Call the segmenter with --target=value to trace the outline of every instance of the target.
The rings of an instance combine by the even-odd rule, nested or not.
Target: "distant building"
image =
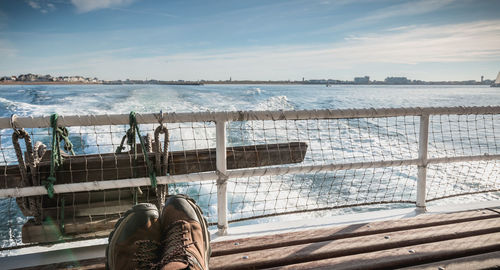
[[[16,79],[16,76],[3,76],[5,77],[1,77],[0,80],[1,81],[16,81],[17,77]]]
[[[370,78],[369,76],[365,76],[363,77],[355,77],[354,79],[354,83],[357,84],[366,84],[370,83]]]
[[[19,75],[18,79],[16,80],[21,81],[37,81],[38,77],[39,76],[34,74],[28,73],[30,74],[23,74]]]
[[[481,76],[481,83],[485,82],[484,81],[484,76]]]
[[[410,84],[408,83],[412,82],[405,77],[388,77],[385,79],[385,83],[390,84]]]
[[[316,84],[326,84],[327,82],[327,80],[323,79],[312,79],[307,81],[309,82],[307,83]]]

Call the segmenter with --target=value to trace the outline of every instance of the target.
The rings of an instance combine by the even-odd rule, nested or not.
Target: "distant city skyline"
[[[322,79],[351,80],[355,77],[370,76],[371,80],[383,81],[388,76],[409,78],[428,81],[456,81],[494,79],[500,70],[500,1],[488,0],[422,0],[408,1],[386,0],[343,0],[237,1],[69,0],[37,0],[17,1],[1,0],[0,5],[0,76],[31,73],[60,75],[71,74],[107,80],[129,79],[140,80],[151,78],[162,80],[283,80]]]

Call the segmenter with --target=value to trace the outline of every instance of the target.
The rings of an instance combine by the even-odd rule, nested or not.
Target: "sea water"
[[[500,106],[500,89],[486,86],[379,86],[335,85],[328,87],[321,85],[203,85],[199,86],[151,85],[11,85],[9,86],[0,86],[0,117],[9,117],[13,114],[20,116],[45,116],[54,113],[61,115],[116,114],[127,114],[131,111],[142,113],[215,111],[260,110],[289,110],[322,109],[422,107],[479,106]],[[2,246],[16,244],[11,241],[20,232],[5,229],[15,225],[20,226],[27,220],[20,213],[14,200],[1,200],[0,205],[0,215],[9,217],[0,221],[0,234],[2,241]],[[214,212],[217,207],[213,206],[207,211]],[[311,190],[316,187],[311,185]]]
[[[220,111],[249,110],[278,110],[329,109],[399,107],[469,106],[484,106],[500,104],[500,90],[486,86],[393,86],[385,85],[375,86],[335,85],[328,87],[321,85],[212,85],[190,86],[162,85],[12,85],[10,86],[0,86],[0,116],[7,117],[14,113],[20,116],[35,116],[48,115],[56,112],[61,115],[90,114],[110,114],[127,113],[132,110],[140,113],[165,112]]]

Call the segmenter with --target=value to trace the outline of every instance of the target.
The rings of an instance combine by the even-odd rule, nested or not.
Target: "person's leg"
[[[163,270],[185,269],[208,270],[209,258],[211,254],[210,239],[207,223],[200,208],[194,200],[184,195],[173,195],[167,197],[160,219],[162,230],[162,249],[158,267]]]
[[[108,246],[106,250],[106,268],[111,270],[120,269],[155,269],[158,258],[158,250],[161,232],[158,209],[155,205],[147,203],[143,203],[134,206],[124,214],[124,215],[117,223],[114,229],[109,236]]]

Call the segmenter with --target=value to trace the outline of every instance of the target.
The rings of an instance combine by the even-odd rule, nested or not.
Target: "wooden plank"
[[[490,210],[485,209],[481,210],[476,210],[434,215],[428,214],[404,219],[384,221],[368,223],[353,224],[345,226],[337,226],[332,228],[302,231],[296,232],[277,234],[266,236],[248,238],[228,241],[224,241],[212,243],[212,252],[213,256],[219,256],[249,251],[302,244],[315,242],[319,242],[380,233],[393,232],[419,228],[450,224],[455,224],[463,222],[493,218],[500,218],[499,214]]]
[[[134,204],[132,200],[126,201],[120,200],[122,201],[113,201],[99,202],[79,204],[73,204],[66,202],[64,208],[64,212],[66,219],[78,217],[87,217],[89,216],[96,217],[122,213],[132,208]],[[56,217],[60,215],[63,208],[59,205],[58,207],[49,207],[43,209],[43,217]],[[156,203],[156,198],[151,200],[145,200],[144,202]]]
[[[57,184],[123,179],[148,176],[143,153],[138,153],[138,160],[134,163],[134,156],[130,153],[108,153],[101,154],[66,156],[62,167],[56,172]],[[304,142],[292,142],[288,143],[227,147],[227,161],[228,169],[235,169],[277,165],[303,162],[308,145]],[[216,148],[169,152],[169,166],[168,171],[170,175],[186,174],[216,170],[215,161]],[[7,166],[0,166],[0,171],[5,171],[0,176],[0,183],[4,189],[18,187],[20,181],[19,170],[15,164]],[[38,166],[38,173],[40,181],[47,178],[50,172],[50,161],[43,161]],[[154,153],[146,154],[152,163],[156,165],[156,158]]]
[[[60,263],[47,265],[42,265],[38,266],[21,268],[16,269],[31,270],[55,270],[53,269],[62,270],[72,269],[85,270],[105,270],[105,258],[97,258],[95,259],[91,259],[79,261],[67,262]]]
[[[371,252],[382,250],[427,243],[461,238],[490,233],[495,233],[500,232],[500,218],[464,222],[459,224],[452,224],[387,233],[368,235],[336,240],[319,242],[253,251],[221,256],[212,257],[211,262],[211,269],[240,269],[272,267],[331,258]],[[227,262],[233,262],[228,266]]]
[[[338,270],[357,269],[392,269],[404,267],[408,267],[448,259],[458,258],[478,254],[487,253],[500,250],[500,233],[488,234],[450,240],[410,246],[378,251],[322,260],[318,260],[302,263],[277,267],[272,269],[294,270],[297,269],[334,269]],[[209,269],[236,269],[231,267],[223,268],[211,268]],[[256,269],[256,266],[249,268],[237,268],[240,269]]]
[[[120,189],[115,189],[96,191],[70,193],[56,194],[56,197],[54,199],[50,199],[47,197],[43,197],[42,205],[44,209],[45,208],[60,206],[60,199],[64,198],[66,204],[83,204],[81,205],[96,203],[106,201],[120,201],[127,202],[133,200],[133,188],[122,188]],[[156,197],[156,196],[150,186],[141,187],[142,194],[141,198],[152,198]]]
[[[496,251],[482,254],[464,257],[456,259],[448,260],[422,265],[414,265],[400,269],[427,270],[434,270],[441,269],[452,270],[475,269],[496,269],[500,267],[500,251]],[[38,269],[43,270],[48,269],[78,269],[85,270],[83,269],[104,270],[105,268],[105,258],[97,258],[95,259],[84,260],[77,262],[68,262],[42,266],[23,268],[25,270],[33,270]],[[298,269],[298,266],[303,267],[302,269],[307,269],[307,267],[314,269],[320,264],[316,262],[311,262],[308,264],[306,263],[298,265],[293,265],[284,268],[293,269]],[[327,269],[331,265],[327,265]],[[284,269],[280,267],[276,269]]]
[[[118,215],[108,215],[107,217],[93,218],[85,217],[66,220],[64,226],[64,234],[61,232],[59,223],[51,219],[46,220],[41,224],[36,224],[30,220],[22,227],[22,239],[23,243],[56,242],[67,240],[71,240],[75,238],[82,239],[100,237],[106,237],[112,229],[120,216]]]
[[[442,269],[451,270],[474,269],[500,269],[500,250],[495,252],[484,253],[482,254],[462,257],[449,260],[440,261],[422,265],[418,265],[402,268],[408,270],[412,269],[415,270],[435,270]]]

